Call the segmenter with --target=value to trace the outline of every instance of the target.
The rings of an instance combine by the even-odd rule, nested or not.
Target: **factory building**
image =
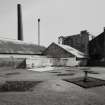
[[[73,35],[67,36],[62,36],[58,37],[58,43],[61,44],[67,45],[72,47],[86,54],[88,54],[88,48],[89,36],[90,34],[85,30],[83,31],[81,31],[80,34]]]
[[[85,65],[90,66],[105,66],[105,29],[104,27],[104,31],[100,34],[95,37],[87,32],[88,31],[81,31],[80,34],[68,36],[60,36],[58,39],[58,43],[61,44],[70,46],[80,51],[86,55],[87,57],[87,64]]]
[[[105,27],[103,31],[103,32],[90,41],[89,42],[89,58],[88,65],[91,66],[105,66]]]
[[[67,36],[60,36],[58,39],[58,44],[56,43],[51,43],[46,49],[45,47],[40,45],[40,31],[39,29],[38,45],[33,44],[24,42],[23,31],[22,20],[21,5],[19,4],[17,5],[18,21],[18,32],[17,39],[19,40],[14,40],[0,39],[0,66],[7,66],[17,68],[36,68],[40,67],[41,68],[59,66],[85,66],[88,64],[89,66],[93,65],[94,66],[104,65],[105,67],[105,30],[104,28],[104,32],[99,35],[93,39],[91,40],[89,40],[90,34],[85,30],[86,31],[81,31],[80,34],[73,35]],[[40,22],[38,18],[38,23],[40,27]]]

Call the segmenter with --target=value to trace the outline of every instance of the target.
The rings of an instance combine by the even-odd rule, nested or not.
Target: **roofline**
[[[42,53],[40,54],[32,54],[24,53],[26,54],[22,53],[0,53],[1,54],[8,54],[13,55],[11,54],[23,55],[42,55]]]
[[[56,44],[53,42],[46,48],[45,49],[42,53],[43,54],[46,52],[49,47],[53,44]]]
[[[58,45],[60,44],[53,43],[55,44],[67,53],[72,55],[73,57],[77,57],[76,56],[66,50],[60,46]]]
[[[44,47],[46,46],[36,44],[32,42],[22,41],[15,39],[3,38],[0,37],[1,42],[2,41],[5,41],[12,42],[16,44],[20,44],[21,46],[21,44],[30,45],[34,45],[40,47]]]
[[[64,49],[54,42],[52,42],[42,53],[43,55],[46,50],[47,52],[47,50],[50,46],[54,44],[59,47],[67,53],[70,54],[69,52]],[[75,55],[71,54],[71,55],[75,57]]]
[[[103,32],[101,33],[91,40],[88,42],[93,42],[91,41],[96,40],[96,38],[97,38],[105,32]]]
[[[63,36],[58,36],[61,37],[65,38],[77,36],[81,35],[81,33],[82,32],[84,31],[88,32],[88,35],[92,35],[86,30],[82,30],[81,32],[80,30],[80,33],[79,33],[71,35]]]
[[[52,42],[42,53],[43,55],[46,50],[47,52],[47,50],[50,46],[54,44],[59,47],[63,50],[69,54],[70,54],[70,53],[70,52],[69,52],[60,46],[58,46],[60,45],[54,42]],[[73,55],[72,52],[71,54],[73,57],[82,58],[89,58],[84,55],[83,57],[78,57],[75,55]]]

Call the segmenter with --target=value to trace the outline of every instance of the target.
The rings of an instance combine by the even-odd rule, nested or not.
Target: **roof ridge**
[[[57,45],[61,47],[68,52],[73,54],[74,55],[78,57],[82,58],[86,55],[82,52],[81,52],[78,50],[72,47],[67,45],[57,44]],[[55,42],[55,44],[56,44],[56,43]]]
[[[26,43],[19,41],[18,42],[9,40],[4,40],[0,39],[0,53],[3,53],[14,54],[12,53],[17,54],[41,54],[42,52],[45,48],[44,46],[39,46],[35,44],[27,43]]]
[[[5,41],[12,42],[16,44],[24,44],[35,45],[39,46],[39,45],[35,44],[35,43],[23,41],[17,40],[13,39],[15,40],[9,39],[4,39],[0,38],[1,41]],[[40,47],[41,46],[43,45],[40,45]],[[45,46],[43,46],[43,47],[44,47]]]

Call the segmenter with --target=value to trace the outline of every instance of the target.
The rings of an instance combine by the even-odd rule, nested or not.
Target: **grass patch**
[[[33,91],[33,89],[37,84],[43,82],[41,81],[6,81],[4,84],[0,85],[0,92],[12,92],[15,91],[13,92],[26,91]]]
[[[86,88],[90,88],[94,87],[101,86],[105,85],[105,80],[103,80],[91,77],[88,77],[86,82],[82,81],[84,80],[84,77],[78,77],[80,78],[68,79],[62,79],[68,82],[70,82],[80,86],[81,87]]]

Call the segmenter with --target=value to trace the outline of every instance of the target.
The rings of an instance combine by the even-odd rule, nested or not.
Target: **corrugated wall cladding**
[[[0,58],[0,67],[8,67],[21,68],[25,68],[26,67],[26,63],[25,59],[21,58],[15,58],[9,57],[11,58]]]
[[[36,45],[34,44],[25,43],[21,41],[15,41],[17,42],[13,41],[5,40],[0,40],[0,54],[25,54],[23,55],[27,54],[31,55],[32,54],[38,55],[36,54],[41,54],[44,49],[45,51],[45,47]]]
[[[26,68],[26,59],[27,59],[34,58],[32,59],[42,58],[42,56],[38,55],[26,55],[12,54],[0,54],[0,67],[4,67],[8,66],[6,67],[20,68]],[[43,59],[40,59],[40,63],[41,61]],[[36,62],[37,64],[37,61]],[[40,66],[40,65],[39,64],[39,66]]]

